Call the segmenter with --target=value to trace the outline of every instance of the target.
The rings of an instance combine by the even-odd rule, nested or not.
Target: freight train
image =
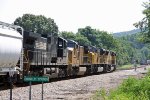
[[[93,46],[83,45],[78,44],[76,41],[71,40],[67,40],[61,37],[52,35],[53,34],[41,34],[30,32],[25,31],[19,26],[8,24],[9,23],[0,22],[0,80],[4,81],[8,81],[8,77],[10,76],[14,78],[16,80],[22,80],[24,76],[32,75],[33,76],[47,76],[50,78],[60,78],[72,76],[83,75],[95,74],[101,71],[106,72],[111,72],[115,70],[116,68],[116,53],[109,50],[101,49]]]

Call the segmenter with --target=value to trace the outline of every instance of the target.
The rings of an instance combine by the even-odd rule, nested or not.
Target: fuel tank
[[[22,38],[23,38],[21,34],[15,30],[10,28],[0,27],[0,67],[6,68],[7,66],[7,68],[10,67],[15,67],[18,61],[21,54],[22,44]]]

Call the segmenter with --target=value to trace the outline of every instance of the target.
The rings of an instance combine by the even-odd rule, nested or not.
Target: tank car
[[[10,75],[12,78],[14,75],[21,74],[23,70],[23,45],[22,47],[23,43],[23,29],[21,27],[14,25],[2,22],[0,22],[0,76],[1,78]],[[21,31],[21,35],[18,31],[16,30],[20,30]],[[19,59],[20,61],[18,64]],[[8,78],[3,78],[6,79]]]

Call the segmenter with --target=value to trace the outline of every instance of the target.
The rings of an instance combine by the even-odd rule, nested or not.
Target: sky
[[[0,21],[6,22],[9,23],[13,23],[17,17],[20,17],[24,14],[28,13],[38,15],[43,15],[51,18],[55,21],[59,28],[59,31],[68,31],[77,32],[78,28],[83,28],[86,26],[90,26],[95,29],[107,31],[111,33],[131,30],[136,28],[132,25],[136,22],[140,21],[144,16],[141,12],[145,9],[142,7],[142,3],[149,0],[0,0]]]

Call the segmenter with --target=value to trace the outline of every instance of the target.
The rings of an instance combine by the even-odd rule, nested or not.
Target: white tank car
[[[17,64],[20,58],[23,60],[21,55],[22,49],[22,43],[23,39],[22,35],[18,32],[17,33],[17,28],[19,27],[9,24],[5,24],[7,23],[0,22],[0,74],[6,74],[6,73],[11,71],[12,72],[16,72],[17,70],[16,64]],[[19,67],[23,67],[23,64],[21,60],[20,64],[21,66]],[[20,70],[22,70],[21,68]]]

